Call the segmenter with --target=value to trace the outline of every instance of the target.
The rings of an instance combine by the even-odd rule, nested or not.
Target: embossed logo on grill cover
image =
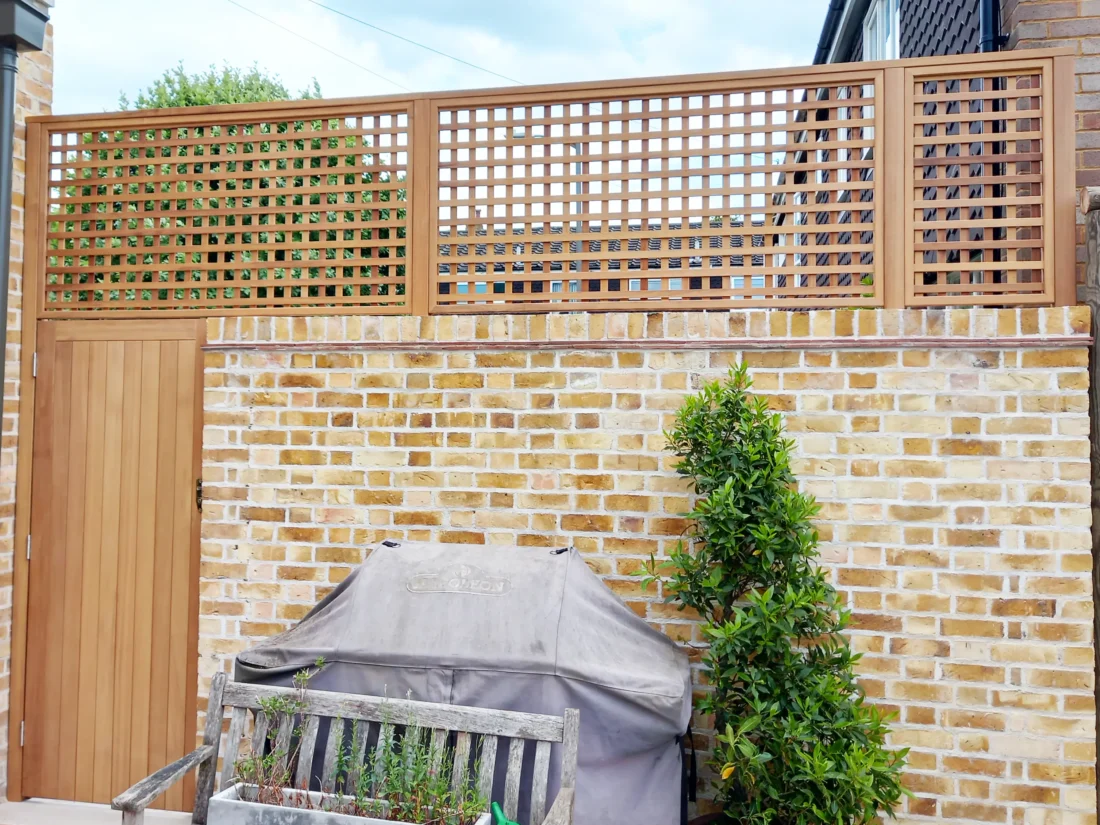
[[[416,593],[461,593],[477,595],[502,595],[510,591],[511,585],[509,579],[491,576],[487,571],[475,566],[462,564],[455,564],[433,571],[425,571],[407,579],[407,590]]]

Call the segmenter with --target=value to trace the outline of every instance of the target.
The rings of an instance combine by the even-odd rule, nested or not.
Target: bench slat
[[[356,720],[352,722],[352,735],[348,762],[349,769],[344,790],[346,794],[355,795],[358,787],[364,755],[368,741],[370,730],[370,723],[360,720]]]
[[[572,821],[572,813],[574,789],[570,786],[563,786],[542,825],[569,825]]]
[[[298,788],[308,789],[311,778],[312,766],[319,726],[320,718],[314,714],[306,717],[300,743],[295,783]]]
[[[236,763],[247,717],[247,710],[243,708],[233,708],[231,712],[231,719],[226,741],[226,749],[224,754],[220,788],[224,790],[232,784],[236,771]]]
[[[518,807],[522,766],[525,746],[525,739],[511,739],[509,743],[509,752],[505,785],[504,806],[505,814],[508,819],[515,820],[518,815]]]
[[[411,777],[415,770],[414,752],[416,748],[423,744],[426,733],[430,734],[430,731],[418,726],[410,726],[406,728],[402,742],[403,758],[402,762],[406,777]]]
[[[431,762],[430,771],[433,776],[438,775],[445,755],[447,742],[449,731],[439,728],[432,730],[430,751],[431,753]]]
[[[342,747],[344,732],[344,719],[336,718],[331,721],[325,752],[321,782],[322,790],[327,793],[331,793],[335,787],[336,775],[336,767],[339,753]]]
[[[544,741],[538,741],[536,745],[531,798],[531,808],[529,818],[531,825],[542,825],[546,810],[547,788],[550,763],[551,744]]]
[[[266,749],[268,729],[270,720],[265,712],[261,710],[254,711],[254,728],[251,743],[251,747],[253,754],[262,757]]]
[[[394,726],[388,723],[384,723],[380,725],[378,738],[375,749],[374,764],[375,770],[373,791],[376,796],[380,794],[386,774],[385,754],[392,748],[394,736]]]
[[[294,719],[293,714],[281,713],[278,716],[278,727],[274,746],[277,753],[281,754],[277,759],[275,768],[277,774],[287,770],[292,736]]]
[[[463,792],[467,783],[469,755],[470,755],[471,735],[467,732],[462,731],[457,733],[451,781],[452,792],[457,795]]]
[[[495,775],[495,766],[498,742],[498,736],[484,736],[482,742],[479,764],[479,774],[477,788],[479,795],[483,797],[487,803],[491,801],[492,788]]]
[[[563,736],[561,760],[562,769],[561,780],[561,788],[576,788],[576,782],[579,742],[579,710],[574,708],[565,708],[563,720]]]
[[[467,731],[476,734],[561,742],[564,731],[563,718],[546,715],[501,711],[373,696],[361,696],[324,691],[306,691],[304,713],[380,722],[384,720],[396,725],[416,724],[425,727]],[[230,682],[225,687],[225,704],[259,710],[261,699],[279,696],[294,698],[301,696],[297,689]]]

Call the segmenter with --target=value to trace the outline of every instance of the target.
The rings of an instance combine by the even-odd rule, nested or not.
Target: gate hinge
[[[195,485],[195,501],[197,509],[201,512],[203,508],[203,482],[201,478],[197,478]]]
[[[20,721],[20,747],[24,747],[25,737],[25,721]]]
[[[38,364],[37,352],[34,352],[32,356],[32,377],[37,377],[37,362]]]
[[[29,532],[26,538],[26,559],[29,561],[31,557],[31,535]]]

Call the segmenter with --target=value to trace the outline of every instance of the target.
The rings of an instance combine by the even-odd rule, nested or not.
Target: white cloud
[[[528,84],[784,66],[810,62],[828,0],[561,0],[519,3],[496,0],[421,0],[383,5],[352,0],[321,0],[327,5]],[[121,91],[131,96],[180,61],[191,71],[226,62],[236,66],[261,65],[297,91],[316,77],[326,98],[398,93],[401,89],[299,38],[303,36],[401,85],[417,91],[505,85],[501,79],[367,28],[304,0],[237,0],[292,31],[281,30],[225,0],[57,0],[55,11],[55,112],[114,110]]]

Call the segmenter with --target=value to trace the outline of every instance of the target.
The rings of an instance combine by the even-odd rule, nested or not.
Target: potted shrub
[[[353,753],[349,743],[359,741],[356,721],[337,755],[334,793],[311,792],[307,787],[294,787],[291,778],[298,756],[296,743],[289,753],[276,747],[277,730],[270,732],[263,752],[246,754],[236,764],[237,783],[210,798],[209,821],[212,825],[367,825],[398,822],[416,825],[489,825],[488,804],[467,781],[459,790],[452,790],[451,766],[446,753],[439,752],[429,730],[409,724],[398,738],[392,726],[383,726],[386,738],[380,746],[368,749],[366,754]],[[304,670],[294,677],[299,693],[293,698],[281,697],[261,703],[268,718],[298,714],[304,708],[304,692],[311,674]],[[298,742],[301,732],[296,730],[291,742]]]
[[[720,821],[757,825],[852,825],[872,822],[881,811],[893,817],[893,809],[905,792],[900,782],[907,749],[893,751],[884,746],[888,728],[878,709],[866,703],[852,671],[859,658],[842,634],[850,616],[816,562],[818,537],[810,521],[819,509],[811,496],[800,493],[789,463],[792,442],[785,438],[781,418],[768,410],[765,400],[751,395],[747,367],[743,364],[732,370],[727,381],[711,383],[685,401],[666,437],[669,449],[679,457],[675,469],[690,481],[697,496],[688,536],[663,563],[651,558],[645,574],[646,584],[661,577],[667,600],[698,612],[709,647],[702,657],[709,689],[696,707],[713,718],[718,736],[713,756]]]

